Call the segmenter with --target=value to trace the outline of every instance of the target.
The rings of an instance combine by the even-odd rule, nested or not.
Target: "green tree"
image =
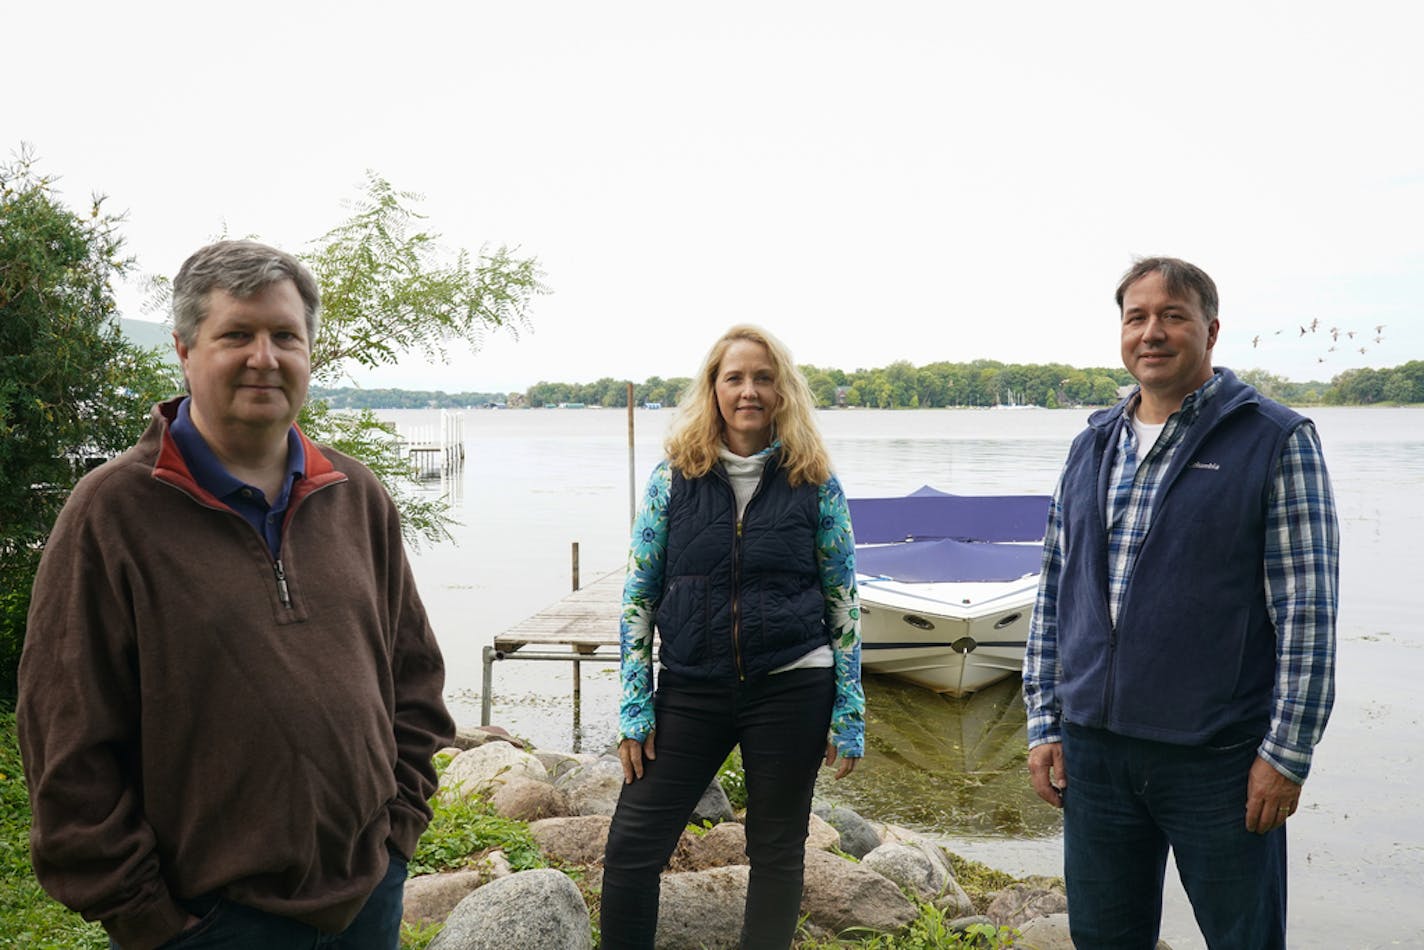
[[[311,251],[301,256],[316,277],[322,293],[322,325],[312,351],[312,377],[315,384],[332,386],[354,367],[372,368],[393,364],[412,352],[431,360],[447,361],[452,344],[461,342],[477,350],[489,332],[502,328],[515,333],[526,324],[533,297],[546,292],[537,258],[519,256],[505,246],[473,256],[463,248],[452,255],[441,246],[439,235],[423,228],[425,216],[413,208],[420,195],[399,191],[378,175],[368,171],[363,196],[354,203],[352,216],[316,240]],[[299,424],[315,439],[361,459],[381,479],[398,503],[407,540],[447,538],[450,519],[446,502],[423,495],[410,465],[395,453],[395,427],[377,419],[369,409],[354,413],[333,413],[321,399],[311,399],[303,411]]]
[[[174,391],[175,383],[154,353],[128,345],[118,328],[112,280],[132,267],[117,230],[122,218],[106,213],[98,196],[84,212],[71,211],[62,201],[52,178],[38,173],[31,151],[24,147],[13,161],[0,167],[0,692],[12,694],[34,572],[56,515],[90,459],[107,457],[133,444],[147,423],[148,408],[155,399]]]

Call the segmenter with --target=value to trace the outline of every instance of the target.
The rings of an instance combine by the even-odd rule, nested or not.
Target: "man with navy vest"
[[[1031,778],[1039,797],[1064,810],[1064,865],[1073,942],[1097,950],[1155,947],[1160,926],[1164,871],[1169,847],[1203,935],[1212,948],[1284,948],[1286,920],[1286,822],[1294,812],[1333,702],[1339,534],[1330,487],[1314,425],[1210,362],[1219,327],[1217,289],[1208,274],[1181,259],[1151,258],[1136,262],[1118,285],[1122,359],[1140,385],[1116,407],[1094,413],[1071,447],[1050,511],[1041,579],[1024,666]]]

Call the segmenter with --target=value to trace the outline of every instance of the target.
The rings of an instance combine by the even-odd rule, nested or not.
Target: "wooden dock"
[[[496,661],[517,660],[571,662],[573,667],[573,712],[576,735],[581,718],[581,694],[580,667],[582,662],[619,663],[619,624],[625,571],[621,568],[597,578],[496,636],[492,646],[484,647],[481,704],[481,725],[490,725],[493,693],[493,666]]]

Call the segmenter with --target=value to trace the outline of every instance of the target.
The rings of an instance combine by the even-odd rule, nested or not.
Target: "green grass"
[[[47,950],[102,950],[108,946],[106,935],[99,925],[85,922],[80,917],[47,896],[35,878],[30,861],[28,837],[31,815],[20,755],[13,711],[0,712],[0,947],[33,948]]]

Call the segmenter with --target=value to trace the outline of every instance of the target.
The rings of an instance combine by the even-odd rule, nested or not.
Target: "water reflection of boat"
[[[1020,677],[1010,676],[962,699],[934,693],[894,678],[869,674],[864,678],[867,697],[867,742],[865,763],[846,779],[826,786],[825,793],[870,817],[949,836],[1036,836],[1056,833],[1060,827],[1058,811],[1043,805],[1030,786],[1026,769],[1027,741]]]
[[[1021,671],[1028,624],[1037,583],[1049,496],[955,496],[926,486],[904,497],[849,500],[857,543],[857,580],[862,610],[863,664],[867,670],[889,674],[935,691],[961,697]]]

